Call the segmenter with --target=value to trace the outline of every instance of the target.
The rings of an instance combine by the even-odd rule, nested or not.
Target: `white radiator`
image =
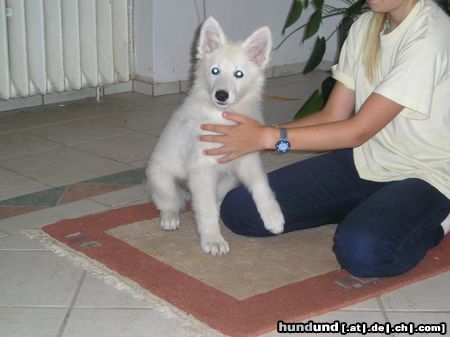
[[[128,0],[0,0],[0,100],[42,94],[75,90],[87,87],[96,87],[130,80],[129,25]]]

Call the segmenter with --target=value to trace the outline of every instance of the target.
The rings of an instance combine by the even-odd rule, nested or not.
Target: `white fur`
[[[282,233],[284,226],[284,219],[279,206],[268,184],[267,177],[262,168],[260,157],[256,153],[244,156],[225,164],[218,164],[215,157],[207,156],[202,153],[204,149],[219,146],[198,141],[197,136],[203,132],[199,126],[206,123],[229,124],[221,115],[223,111],[235,111],[249,116],[262,122],[261,99],[264,82],[264,69],[268,62],[272,44],[270,31],[266,26],[257,30],[244,41],[239,43],[228,42],[216,19],[209,17],[202,26],[197,47],[197,60],[194,84],[191,92],[181,106],[176,110],[161,134],[146,168],[146,175],[153,201],[161,213],[161,227],[165,230],[176,230],[180,225],[179,213],[185,206],[185,194],[178,183],[187,181],[192,197],[192,204],[196,219],[202,250],[212,255],[223,255],[229,252],[229,245],[222,237],[219,226],[219,209],[222,199],[229,190],[236,186],[239,179],[250,191],[266,228],[275,234]],[[239,79],[234,75],[239,70],[245,75]],[[221,70],[219,74],[214,74],[210,71],[215,67]],[[217,95],[217,91],[226,92],[228,97]]]

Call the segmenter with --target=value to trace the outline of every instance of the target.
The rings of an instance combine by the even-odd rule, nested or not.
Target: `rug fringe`
[[[176,317],[184,321],[183,328],[193,336],[198,337],[210,337],[214,336],[221,337],[226,337],[223,334],[213,329],[189,314],[184,312],[148,291],[135,282],[121,275],[95,260],[63,244],[41,230],[23,230],[22,233],[29,238],[38,241],[45,247],[59,256],[67,259],[74,265],[81,268],[90,274],[101,279],[106,283],[119,290],[129,292],[134,298],[148,301],[151,305],[150,309],[154,309],[163,314],[164,317],[170,319]]]

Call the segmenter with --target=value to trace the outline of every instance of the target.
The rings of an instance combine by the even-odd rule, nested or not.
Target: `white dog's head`
[[[225,108],[237,102],[249,92],[259,95],[264,82],[264,69],[269,62],[272,45],[271,33],[268,27],[263,27],[257,30],[242,42],[236,43],[228,42],[218,22],[213,17],[209,17],[203,24],[201,28],[197,49],[197,57],[198,61],[197,68],[197,78],[205,87],[209,94],[211,101],[220,108]]]

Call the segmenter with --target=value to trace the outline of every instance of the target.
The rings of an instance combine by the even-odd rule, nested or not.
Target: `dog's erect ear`
[[[222,29],[217,21],[213,17],[209,17],[203,24],[200,31],[199,40],[197,48],[197,57],[201,59],[204,55],[212,52],[223,45],[225,43],[226,39]]]
[[[253,33],[243,42],[243,46],[250,60],[256,64],[261,67],[265,67],[270,60],[270,55],[272,47],[272,39],[270,29],[267,27],[262,27]]]

